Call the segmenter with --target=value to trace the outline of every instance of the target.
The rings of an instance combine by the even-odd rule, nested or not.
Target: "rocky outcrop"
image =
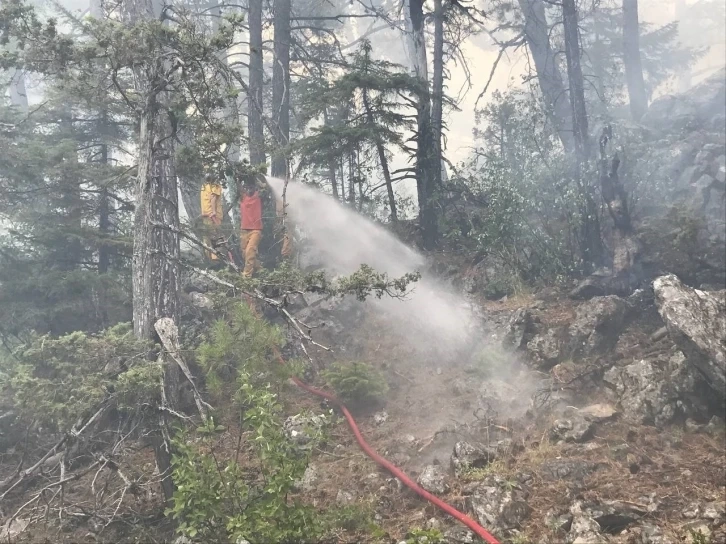
[[[702,389],[703,383],[699,374],[686,362],[684,357],[679,351],[668,357],[638,361],[622,367],[614,367],[604,373],[604,381],[613,391],[626,418],[637,423],[653,425],[661,427],[672,421],[678,415],[685,417],[702,417],[709,411],[703,400]]]
[[[627,325],[627,319],[630,315],[631,307],[627,300],[616,296],[595,297],[577,307],[575,318],[569,327],[569,354],[573,357],[588,357],[602,353],[612,348]]]
[[[421,487],[430,492],[436,494],[443,494],[447,492],[449,488],[447,481],[447,475],[444,469],[439,465],[428,465],[422,471],[418,479],[418,483]]]
[[[689,288],[673,275],[668,275],[656,279],[653,284],[658,310],[667,328],[671,338],[686,356],[688,362],[706,377],[707,382],[714,390],[723,395],[726,390],[726,290],[711,293]]]
[[[475,483],[464,491],[470,493],[466,500],[467,509],[471,511],[477,521],[497,536],[501,538],[507,535],[509,531],[519,529],[531,514],[532,510],[526,501],[529,494],[524,485],[514,481],[509,481],[497,476],[490,476],[483,481]]]

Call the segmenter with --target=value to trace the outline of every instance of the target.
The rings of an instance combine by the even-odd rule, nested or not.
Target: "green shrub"
[[[440,531],[433,529],[429,530],[417,529],[413,529],[407,533],[405,540],[406,544],[440,544],[444,542],[444,538]]]
[[[244,405],[242,430],[250,433],[249,444],[253,446],[255,459],[246,458],[244,467],[236,457],[224,460],[215,449],[215,434],[223,429],[212,423],[198,430],[199,440],[194,442],[184,433],[180,433],[175,440],[176,452],[173,459],[173,477],[177,487],[172,507],[166,512],[178,522],[177,531],[181,534],[206,541],[233,541],[242,538],[255,542],[277,542],[281,543],[318,542],[325,529],[323,520],[312,507],[300,501],[289,499],[296,481],[301,478],[308,463],[308,456],[288,441],[283,432],[281,407],[276,396],[268,388],[253,385],[249,377],[241,374],[240,383],[244,382],[238,396]]]
[[[115,402],[119,409],[129,408],[135,410],[139,405],[152,404],[159,392],[160,367],[146,358],[152,346],[135,340],[130,324],[120,324],[98,335],[76,332],[56,338],[49,335],[36,336],[27,344],[16,350],[13,356],[2,359],[3,366],[0,370],[0,388],[21,416],[53,431],[67,429],[89,410],[96,406],[105,398]]]
[[[381,401],[388,390],[388,385],[383,375],[376,369],[370,365],[358,362],[347,364],[336,363],[322,374],[329,386],[334,390],[340,399],[347,403],[360,404],[375,403]]]

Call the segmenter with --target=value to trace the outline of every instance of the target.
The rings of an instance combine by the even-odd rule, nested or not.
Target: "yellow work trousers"
[[[241,230],[241,249],[245,262],[243,273],[243,277],[251,277],[254,273],[262,268],[257,258],[258,254],[258,250],[262,234],[262,230]]]
[[[214,243],[218,236],[218,226],[210,217],[203,217],[203,242],[208,247],[214,247]],[[215,261],[219,259],[216,253],[206,250],[204,252],[208,260]]]

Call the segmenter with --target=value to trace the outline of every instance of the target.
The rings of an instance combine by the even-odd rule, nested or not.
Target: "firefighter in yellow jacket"
[[[216,248],[219,243],[221,234],[220,229],[223,213],[223,208],[222,185],[210,174],[208,174],[201,189],[201,213],[203,225],[203,241],[207,246]],[[211,251],[205,250],[206,257],[215,264],[219,259],[217,254]]]

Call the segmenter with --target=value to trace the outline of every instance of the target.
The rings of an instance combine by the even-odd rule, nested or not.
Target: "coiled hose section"
[[[312,394],[327,400],[339,408],[345,417],[348,424],[355,437],[358,444],[365,454],[399,480],[407,487],[426,500],[462,523],[488,544],[500,544],[500,542],[483,527],[466,515],[424,489],[405,474],[402,470],[380,455],[366,442],[355,420],[345,405],[331,393],[312,387],[296,377],[292,377],[293,382],[300,388]],[[280,364],[285,364],[284,358],[278,349],[274,347],[274,353]],[[248,304],[254,313],[259,316],[251,298],[245,297]]]

